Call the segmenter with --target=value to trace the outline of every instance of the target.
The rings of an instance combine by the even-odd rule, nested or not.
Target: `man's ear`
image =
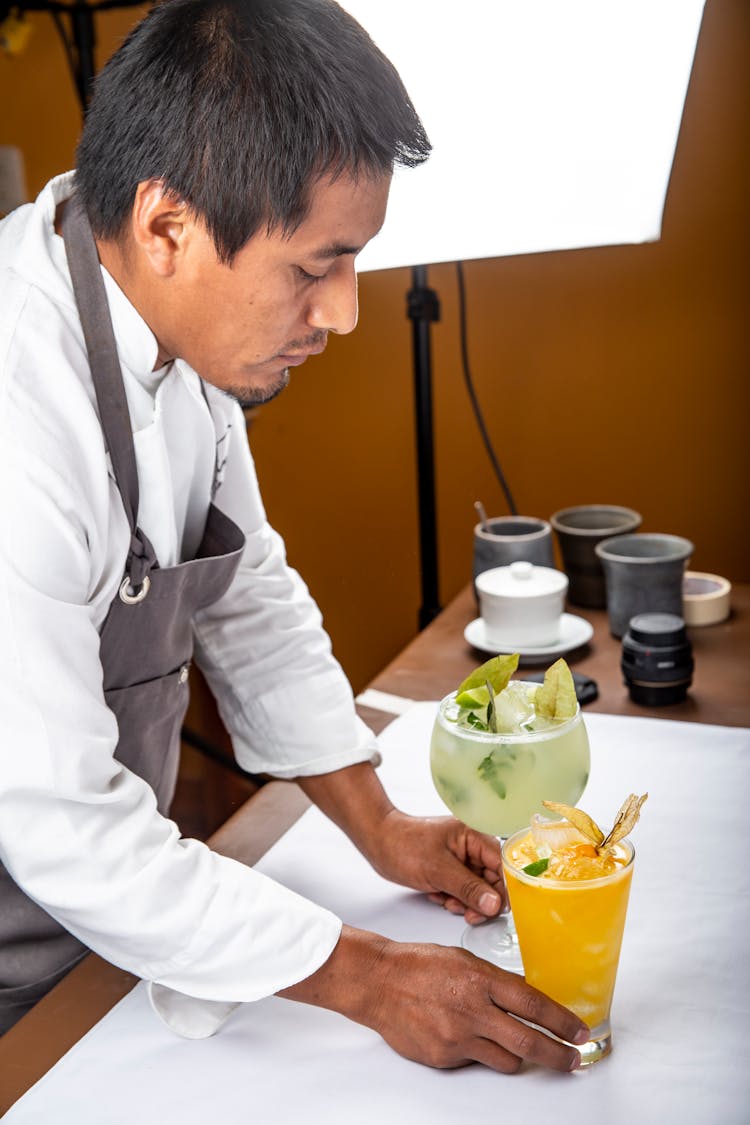
[[[157,275],[163,277],[173,276],[180,256],[184,252],[193,224],[186,204],[174,194],[168,192],[161,180],[149,180],[138,183],[130,220],[133,241]]]

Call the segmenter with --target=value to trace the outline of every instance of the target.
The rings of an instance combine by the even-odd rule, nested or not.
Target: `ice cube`
[[[498,733],[516,734],[522,731],[522,725],[534,717],[533,703],[523,683],[519,681],[511,681],[504,690],[495,696],[495,715]]]

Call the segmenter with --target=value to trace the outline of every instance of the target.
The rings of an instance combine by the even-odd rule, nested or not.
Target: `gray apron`
[[[148,538],[137,526],[139,493],[131,423],[96,247],[88,221],[73,197],[64,211],[63,234],[74,291],[85,339],[103,432],[131,531],[131,541],[122,582],[101,630],[100,647],[105,701],[117,718],[119,737],[114,757],[154,788],[160,812],[167,815],[174,792],[179,762],[181,728],[188,701],[188,672],[193,650],[192,615],[224,595],[236,573],[244,543],[243,531],[211,503],[196,559],[171,567],[160,567]],[[9,1027],[52,987],[85,955],[88,949],[23,892],[0,863],[0,1033]]]

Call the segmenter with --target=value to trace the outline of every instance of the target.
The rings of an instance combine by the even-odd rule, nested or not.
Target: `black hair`
[[[96,237],[120,239],[141,181],[157,179],[205,222],[221,260],[228,262],[262,226],[291,234],[306,217],[312,187],[321,174],[377,175],[390,172],[395,165],[415,166],[427,159],[431,144],[396,71],[358,23],[333,0],[164,0],[139,23],[98,75],[77,154],[76,184]]]

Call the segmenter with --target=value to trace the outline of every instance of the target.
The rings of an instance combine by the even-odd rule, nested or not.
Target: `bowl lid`
[[[516,561],[507,566],[494,568],[477,575],[475,582],[478,592],[490,595],[515,598],[532,598],[565,591],[568,585],[568,578],[564,573],[553,568],[538,566],[526,561]]]

